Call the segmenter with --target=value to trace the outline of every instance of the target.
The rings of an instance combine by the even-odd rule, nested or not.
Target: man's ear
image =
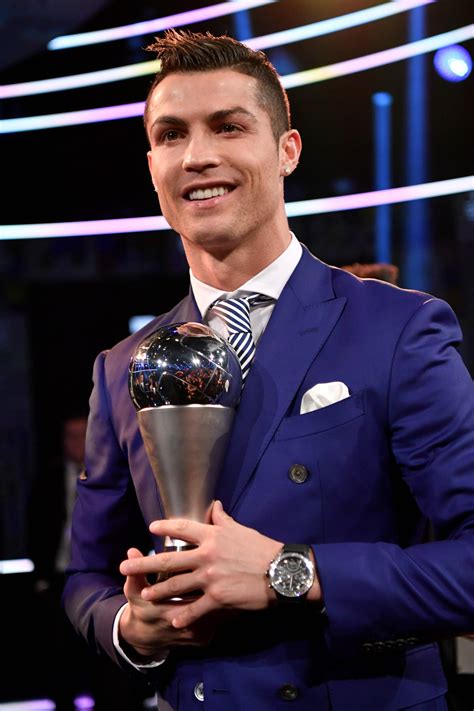
[[[157,187],[154,181],[152,173],[152,154],[151,150],[147,152],[148,167],[155,192],[157,192]]]
[[[296,167],[298,163],[302,148],[302,140],[299,132],[295,129],[291,129],[280,137],[280,174],[283,176],[288,176]]]

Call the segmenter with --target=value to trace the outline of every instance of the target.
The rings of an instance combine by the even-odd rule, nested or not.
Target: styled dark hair
[[[144,115],[145,129],[147,125],[150,99],[157,85],[171,73],[208,71],[227,68],[255,78],[260,86],[257,99],[270,118],[273,133],[277,144],[282,134],[291,128],[290,108],[286,91],[282,86],[276,70],[263,52],[252,50],[240,42],[226,35],[216,37],[210,33],[195,33],[183,30],[179,31],[171,29],[145,49],[156,53],[156,58],[161,61],[161,69],[157,74],[147,96]]]

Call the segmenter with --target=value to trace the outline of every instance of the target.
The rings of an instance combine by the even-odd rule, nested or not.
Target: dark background
[[[87,406],[95,354],[129,335],[129,317],[138,314],[159,314],[178,301],[188,289],[187,268],[177,235],[170,231],[152,233],[30,240],[0,240],[0,491],[1,497],[0,558],[22,558],[26,552],[26,508],[32,482],[41,463],[58,449],[60,422],[67,413]],[[140,117],[85,125],[10,134],[3,137],[1,223],[6,224],[72,221],[145,216],[160,214],[146,165],[147,144]],[[393,95],[392,186],[406,185],[407,91],[408,62],[403,62],[289,90],[294,126],[301,131],[304,149],[298,171],[287,180],[287,202],[374,190],[373,92],[385,91]],[[188,0],[178,3],[143,0],[86,0],[12,3],[8,0],[2,6],[0,64],[3,85],[115,67],[153,59],[144,49],[154,35],[53,52],[45,48],[53,36],[137,22],[214,3]],[[408,282],[403,266],[408,248],[405,229],[406,203],[392,207],[393,261],[400,269],[400,286],[425,289],[449,302],[460,320],[465,336],[461,351],[469,370],[474,373],[473,192],[426,201],[429,226],[425,257],[428,268],[424,283]],[[446,82],[435,72],[432,53],[426,55],[427,119],[427,182],[472,174],[472,79],[457,83]],[[281,74],[326,65],[408,43],[408,12],[366,25],[269,50],[267,54]],[[366,209],[295,218],[289,224],[299,238],[323,260],[338,265],[374,261],[374,209]],[[153,79],[149,76],[99,86],[3,100],[2,118],[30,116],[143,101]],[[258,36],[382,4],[367,0],[282,0],[249,12],[252,35]],[[472,0],[440,0],[426,7],[426,37],[455,29],[472,21]],[[231,16],[189,26],[191,30],[239,35],[235,19]]]

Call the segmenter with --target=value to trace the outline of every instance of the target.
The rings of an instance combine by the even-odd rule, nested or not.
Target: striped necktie
[[[250,313],[252,308],[266,304],[274,300],[272,298],[259,294],[250,294],[243,297],[217,300],[212,304],[211,309],[223,319],[227,326],[229,334],[227,340],[236,352],[240,362],[242,370],[242,384],[244,385],[251,364],[254,357],[256,348],[251,330]]]

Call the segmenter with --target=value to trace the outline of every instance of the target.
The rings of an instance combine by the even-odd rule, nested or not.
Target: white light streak
[[[22,559],[14,559],[0,560],[0,574],[13,574],[33,572],[34,568],[34,563],[29,559],[26,558]]]
[[[49,42],[48,49],[55,50],[94,44],[117,40],[159,32],[172,27],[174,28],[201,22],[235,13],[242,10],[247,10],[271,4],[277,0],[235,0],[231,3],[226,2],[151,20],[113,28],[90,32],[57,37]]]
[[[48,93],[65,90],[81,88],[119,81],[156,73],[160,70],[161,64],[160,60],[152,60],[130,65],[80,74],[35,81],[0,86],[0,98],[8,98]]]
[[[424,5],[434,2],[434,0],[394,0],[375,7],[303,26],[250,39],[244,42],[248,46],[254,49],[265,49],[286,44],[293,43],[338,31],[374,21]],[[73,89],[124,80],[158,72],[160,67],[158,59],[110,69],[49,79],[0,86],[0,98],[8,98],[19,96],[33,95]]]
[[[457,178],[384,190],[340,196],[292,202],[286,204],[286,212],[289,218],[373,207],[385,204],[399,203],[474,191],[474,175]],[[0,226],[0,240],[12,240],[128,233],[168,230],[170,226],[162,216],[61,223],[24,224]]]

